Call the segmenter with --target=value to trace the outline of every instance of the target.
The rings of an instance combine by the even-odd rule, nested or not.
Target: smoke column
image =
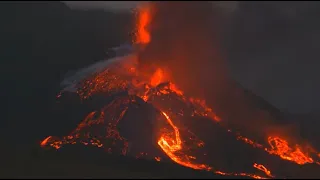
[[[150,25],[147,30],[152,34],[149,42],[139,56],[140,64],[148,70],[153,71],[153,67],[160,67],[166,71],[171,81],[184,91],[187,96],[195,97],[204,99],[225,122],[233,124],[255,132],[260,134],[264,131],[269,131],[268,127],[273,126],[271,120],[273,117],[266,112],[262,111],[249,101],[242,90],[236,83],[229,78],[229,73],[224,59],[221,55],[219,44],[221,44],[219,37],[219,23],[211,2],[203,1],[179,2],[167,2],[152,2],[152,16]]]
[[[219,52],[219,43],[217,27],[216,16],[213,10],[213,6],[211,2],[204,1],[178,2],[151,2],[152,16],[150,26],[147,28],[151,35],[151,39],[142,52],[139,59],[141,65],[146,67],[147,70],[154,71],[152,67],[160,67],[165,70],[172,81],[188,96],[205,99],[216,111],[222,110],[220,114],[226,111],[223,106],[228,98],[229,81],[227,68],[225,63]]]
[[[141,55],[142,64],[153,64],[158,67],[166,69],[171,76],[172,80],[187,93],[189,93],[194,96],[200,97],[206,94],[210,93],[219,88],[207,88],[220,85],[226,77],[226,68],[218,53],[217,40],[215,29],[215,21],[211,2],[205,2],[153,2],[154,12],[149,30],[151,33],[151,40]]]

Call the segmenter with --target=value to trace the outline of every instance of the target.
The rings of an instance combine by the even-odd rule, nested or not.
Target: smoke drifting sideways
[[[208,105],[210,105],[218,115],[228,123],[248,130],[260,134],[265,137],[267,132],[275,127],[272,122],[273,118],[268,112],[262,111],[249,101],[243,92],[230,77],[228,68],[219,45],[221,41],[219,34],[219,20],[211,2],[206,1],[174,2],[163,1],[161,2],[152,2],[148,5],[151,7],[151,16],[150,23],[147,29],[150,34],[151,40],[145,46],[139,55],[140,66],[153,72],[156,67],[165,70],[166,76],[189,96],[205,99]],[[287,128],[280,128],[279,135]]]

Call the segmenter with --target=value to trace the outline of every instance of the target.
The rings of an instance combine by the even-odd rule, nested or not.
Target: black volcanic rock
[[[174,163],[166,162],[159,163],[159,162],[142,159],[136,160],[138,159],[121,156],[113,156],[105,154],[101,155],[95,151],[96,154],[83,153],[87,150],[76,152],[72,151],[50,151],[39,149],[38,155],[31,158],[24,151],[24,156],[19,155],[20,159],[13,160],[8,158],[0,165],[1,169],[0,177],[3,178],[180,178],[195,179],[199,178],[204,179],[228,178],[247,179],[242,177],[222,176],[207,172],[198,171],[180,166]],[[11,157],[15,156],[17,152],[12,151],[6,157]],[[76,147],[80,149],[83,147]],[[28,160],[24,161],[26,157]]]
[[[145,102],[137,96],[130,96],[125,92],[120,92],[110,95],[99,93],[92,96],[87,99],[80,100],[80,97],[75,93],[64,92],[61,95],[56,104],[56,112],[54,118],[59,119],[59,117],[63,117],[63,119],[68,119],[66,122],[56,121],[51,117],[52,121],[55,122],[55,126],[59,133],[53,132],[51,135],[59,137],[64,137],[74,131],[90,112],[102,112],[106,114],[104,122],[96,127],[89,127],[81,132],[79,133],[91,133],[95,136],[106,136],[108,132],[105,129],[109,122],[111,122],[117,117],[117,112],[113,113],[119,108],[118,103],[123,101],[122,106],[127,106],[128,108],[124,115],[117,124],[117,130],[121,136],[128,140],[129,144],[128,154],[132,156],[140,155],[145,156],[148,158],[161,157],[162,160],[169,160],[167,156],[162,151],[157,144],[158,137],[156,135],[157,130],[155,125],[159,112],[152,105]],[[77,149],[69,145],[63,145],[63,151],[67,150],[70,151]],[[127,104],[125,102],[129,98],[136,100],[132,103]],[[116,107],[105,108],[111,104],[109,103],[115,103]],[[103,131],[96,133],[96,128]],[[64,124],[63,128],[60,124]]]

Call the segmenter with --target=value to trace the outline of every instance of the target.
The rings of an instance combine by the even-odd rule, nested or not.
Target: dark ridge
[[[128,157],[121,156],[109,155],[104,152],[99,153],[97,150],[92,150],[97,154],[88,153],[85,151],[91,151],[86,147],[82,148],[77,146],[77,151],[68,151],[64,150],[58,151],[51,151],[34,148],[33,152],[24,152],[22,157],[19,153],[19,159],[9,162],[3,160],[0,176],[2,178],[173,178],[202,179],[238,178],[242,179],[246,179],[248,178],[239,177],[223,176],[207,172],[199,171],[184,167],[171,162],[159,162],[141,159],[137,159]]]
[[[234,82],[237,87],[236,88],[240,89],[243,91],[244,95],[249,101],[251,105],[259,109],[267,111],[276,119],[281,119],[282,122],[285,121],[283,112],[271,104],[261,97],[251,91],[252,90],[247,89],[244,87],[239,83],[235,81]]]

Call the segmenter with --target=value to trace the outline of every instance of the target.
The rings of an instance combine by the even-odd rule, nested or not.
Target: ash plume
[[[211,92],[218,88],[208,88],[208,81],[212,87],[221,83],[226,76],[226,68],[218,53],[217,40],[215,32],[214,14],[211,2],[153,2],[154,10],[150,26],[151,40],[142,53],[140,59],[143,63],[154,64],[166,68],[170,73],[174,81],[183,89],[188,93],[199,96],[206,92]]]
[[[176,84],[188,95],[205,99],[210,106],[214,108],[214,111],[222,117],[225,122],[247,129],[259,134],[263,134],[270,130],[270,128],[274,129],[274,116],[256,107],[257,105],[248,98],[243,91],[230,77],[225,58],[219,46],[221,44],[219,36],[219,20],[211,2],[203,1],[199,2],[152,2],[152,16],[150,25],[147,28],[151,35],[151,40],[140,54],[140,64],[147,65],[150,70],[150,66],[165,68],[170,77],[170,80]],[[283,130],[289,128],[279,128]]]

